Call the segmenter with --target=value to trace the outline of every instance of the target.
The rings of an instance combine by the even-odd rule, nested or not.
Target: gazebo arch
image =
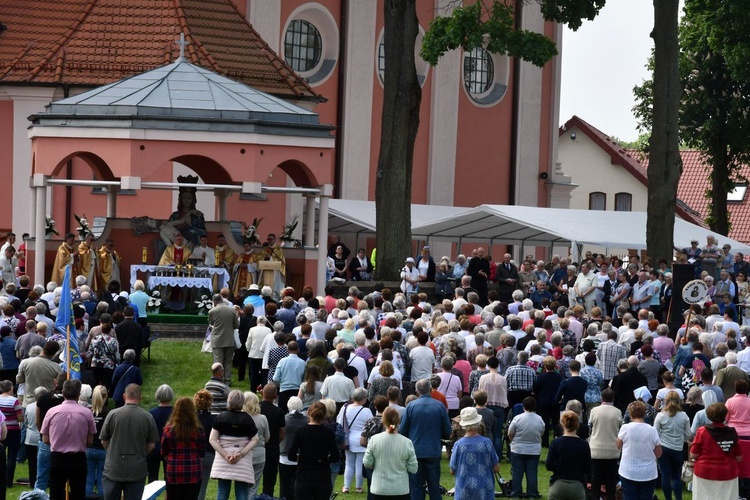
[[[77,151],[69,154],[60,160],[52,171],[51,176],[55,177],[59,175],[63,168],[65,168],[68,161],[77,158],[83,160],[92,170],[98,179],[105,181],[114,181],[115,177],[106,161],[98,155],[89,151]]]
[[[193,154],[189,154],[171,158],[171,160],[179,163],[189,168],[199,175],[202,180],[207,184],[231,184],[234,182],[231,175],[219,162],[212,158],[201,155]]]
[[[295,159],[289,159],[278,164],[277,167],[279,168],[287,174],[297,186],[310,186],[319,185],[319,184],[314,174],[308,166],[302,161]]]
[[[320,124],[314,112],[261,92],[180,59],[172,64],[53,103],[44,112],[32,116],[31,139],[36,161],[32,183],[36,196],[35,249],[43,249],[46,187],[50,185],[99,186],[108,192],[107,217],[115,217],[118,191],[137,195],[144,189],[177,189],[182,184],[153,177],[153,173],[166,162],[176,162],[195,172],[203,181],[198,190],[212,190],[218,199],[219,220],[226,220],[226,200],[231,192],[258,194],[263,192],[298,193],[308,196],[304,230],[304,247],[305,273],[316,274],[318,292],[323,293],[327,244],[327,213],[320,212],[317,247],[314,240],[316,196],[324,207],[332,193],[334,150],[333,127]],[[92,169],[98,179],[61,179],[59,175],[65,162],[72,157],[81,157]],[[295,187],[264,186],[269,173],[277,167],[293,180]],[[35,281],[44,282],[44,251],[34,252]]]

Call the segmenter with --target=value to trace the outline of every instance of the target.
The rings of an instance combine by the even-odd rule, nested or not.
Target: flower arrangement
[[[79,225],[76,229],[80,239],[84,240],[91,231],[89,224],[85,217],[85,213],[82,217],[80,217],[74,213],[74,216]]]
[[[147,308],[149,312],[155,313],[160,311],[162,303],[159,290],[153,290],[151,294],[147,303]]]
[[[253,245],[260,245],[260,240],[257,234],[257,230],[259,226],[263,219],[254,218],[251,226],[243,222],[242,225],[242,235],[243,243],[247,242]]]
[[[58,235],[59,237],[59,233],[56,228],[56,223],[52,217],[48,216],[46,216],[46,220],[45,233],[46,236],[50,236],[51,234]]]
[[[294,238],[293,234],[297,227],[299,222],[298,220],[298,216],[295,216],[290,222],[285,224],[283,228],[282,234],[279,239],[282,241],[282,245],[285,243],[290,243],[296,247],[301,246],[301,241]]]
[[[209,310],[213,307],[213,303],[210,297],[206,295],[202,295],[200,300],[195,301],[196,306],[197,304],[199,314],[207,314],[208,310]]]

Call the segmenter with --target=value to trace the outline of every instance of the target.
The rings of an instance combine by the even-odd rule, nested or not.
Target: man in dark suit
[[[487,305],[487,282],[490,272],[490,265],[488,260],[485,256],[483,247],[479,247],[477,250],[477,255],[470,260],[467,269],[467,274],[472,278],[471,283],[472,287],[476,290],[479,296],[479,303],[482,307]]]
[[[512,302],[512,292],[518,288],[519,276],[517,268],[511,261],[511,254],[505,253],[503,263],[498,266],[496,273],[496,279],[498,283],[498,290],[501,301],[509,303]]]
[[[142,327],[134,319],[135,310],[130,306],[125,306],[123,312],[125,318],[115,329],[119,346],[121,359],[123,357],[126,350],[131,349],[135,350],[136,356],[134,362],[136,366],[140,366],[140,353],[146,343],[145,335]]]
[[[647,379],[638,369],[638,359],[634,356],[630,356],[627,361],[628,366],[627,370],[615,376],[612,381],[611,387],[615,394],[614,406],[618,408],[624,414],[629,404],[635,400],[634,391],[640,387],[647,386]]]
[[[239,328],[239,318],[237,312],[234,307],[226,305],[220,294],[214,294],[212,298],[214,306],[208,313],[209,328],[211,329],[211,344],[213,356],[213,362],[222,364],[224,368],[224,380],[227,384],[231,383],[232,360],[235,348],[234,334],[234,330]]]

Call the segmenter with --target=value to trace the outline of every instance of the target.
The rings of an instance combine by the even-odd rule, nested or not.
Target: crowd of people
[[[436,284],[444,273],[451,284],[436,299],[402,284],[400,292],[384,288],[365,295],[354,285],[340,298],[331,284],[319,298],[309,286],[299,292],[287,287],[278,303],[255,286],[214,294],[208,316],[213,363],[209,380],[193,394],[176,395],[168,383],[159,386],[154,396],[159,405],[148,411],[141,408],[141,352],[148,339],[148,327],[137,294],[145,288],[138,282],[132,295],[122,294],[115,280],[97,298],[81,275],[71,291],[76,319],[76,335],[84,361],[81,380],[68,380],[60,356],[66,341],[53,327],[61,290],[56,283],[29,288],[28,278],[0,298],[0,407],[5,481],[0,488],[13,485],[16,461],[28,460],[31,484],[61,499],[68,483],[72,499],[98,493],[106,499],[140,498],[145,483],[164,478],[168,495],[204,499],[210,481],[216,481],[219,500],[260,495],[297,499],[329,499],[339,474],[343,476],[342,493],[367,491],[372,498],[442,498],[441,463],[447,458],[457,498],[494,498],[497,489],[512,497],[540,498],[539,463],[551,472],[548,499],[615,498],[620,488],[625,498],[651,498],[658,480],[665,497],[680,499],[686,481],[697,498],[739,498],[750,478],[750,378],[750,327],[739,324],[731,286],[721,287],[705,304],[693,306],[676,332],[666,324],[671,294],[670,268],[591,254],[576,266],[556,255],[547,263],[525,258],[520,272],[509,255],[493,267],[481,248],[469,258],[450,263],[443,259],[434,271]],[[505,481],[496,474],[504,458],[510,462],[511,474]]]

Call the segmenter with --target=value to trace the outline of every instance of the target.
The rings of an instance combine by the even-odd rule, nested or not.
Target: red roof
[[[229,0],[0,0],[0,21],[7,29],[0,33],[0,84],[59,84],[97,86],[109,83],[162,66],[175,60],[179,54],[179,46],[174,43],[182,32],[188,42],[185,57],[189,61],[268,93],[287,98],[324,100],[279,57],[275,54]]]
[[[582,119],[574,115],[571,119],[566,122],[559,130],[560,135],[573,128],[577,128],[588,137],[606,153],[610,156],[612,164],[621,166],[644,185],[648,186],[647,166],[639,152],[625,149],[607,135]],[[676,213],[684,220],[705,227],[705,215],[684,199],[678,186],[678,195]],[[684,172],[680,182],[680,187],[685,177]],[[705,192],[705,182],[702,188]]]
[[[701,152],[696,150],[681,150],[681,156],[683,163],[683,169],[678,186],[678,197],[686,203],[704,219],[709,216],[708,201],[706,197],[706,191],[711,189],[711,184],[708,177],[709,171],[707,164],[703,161]],[[728,202],[728,207],[732,228],[728,236],[733,239],[745,243],[750,243],[750,196],[746,192],[741,202]],[[745,178],[750,178],[750,165],[744,165],[740,170],[740,175]],[[644,166],[648,167],[648,158],[644,158]]]

